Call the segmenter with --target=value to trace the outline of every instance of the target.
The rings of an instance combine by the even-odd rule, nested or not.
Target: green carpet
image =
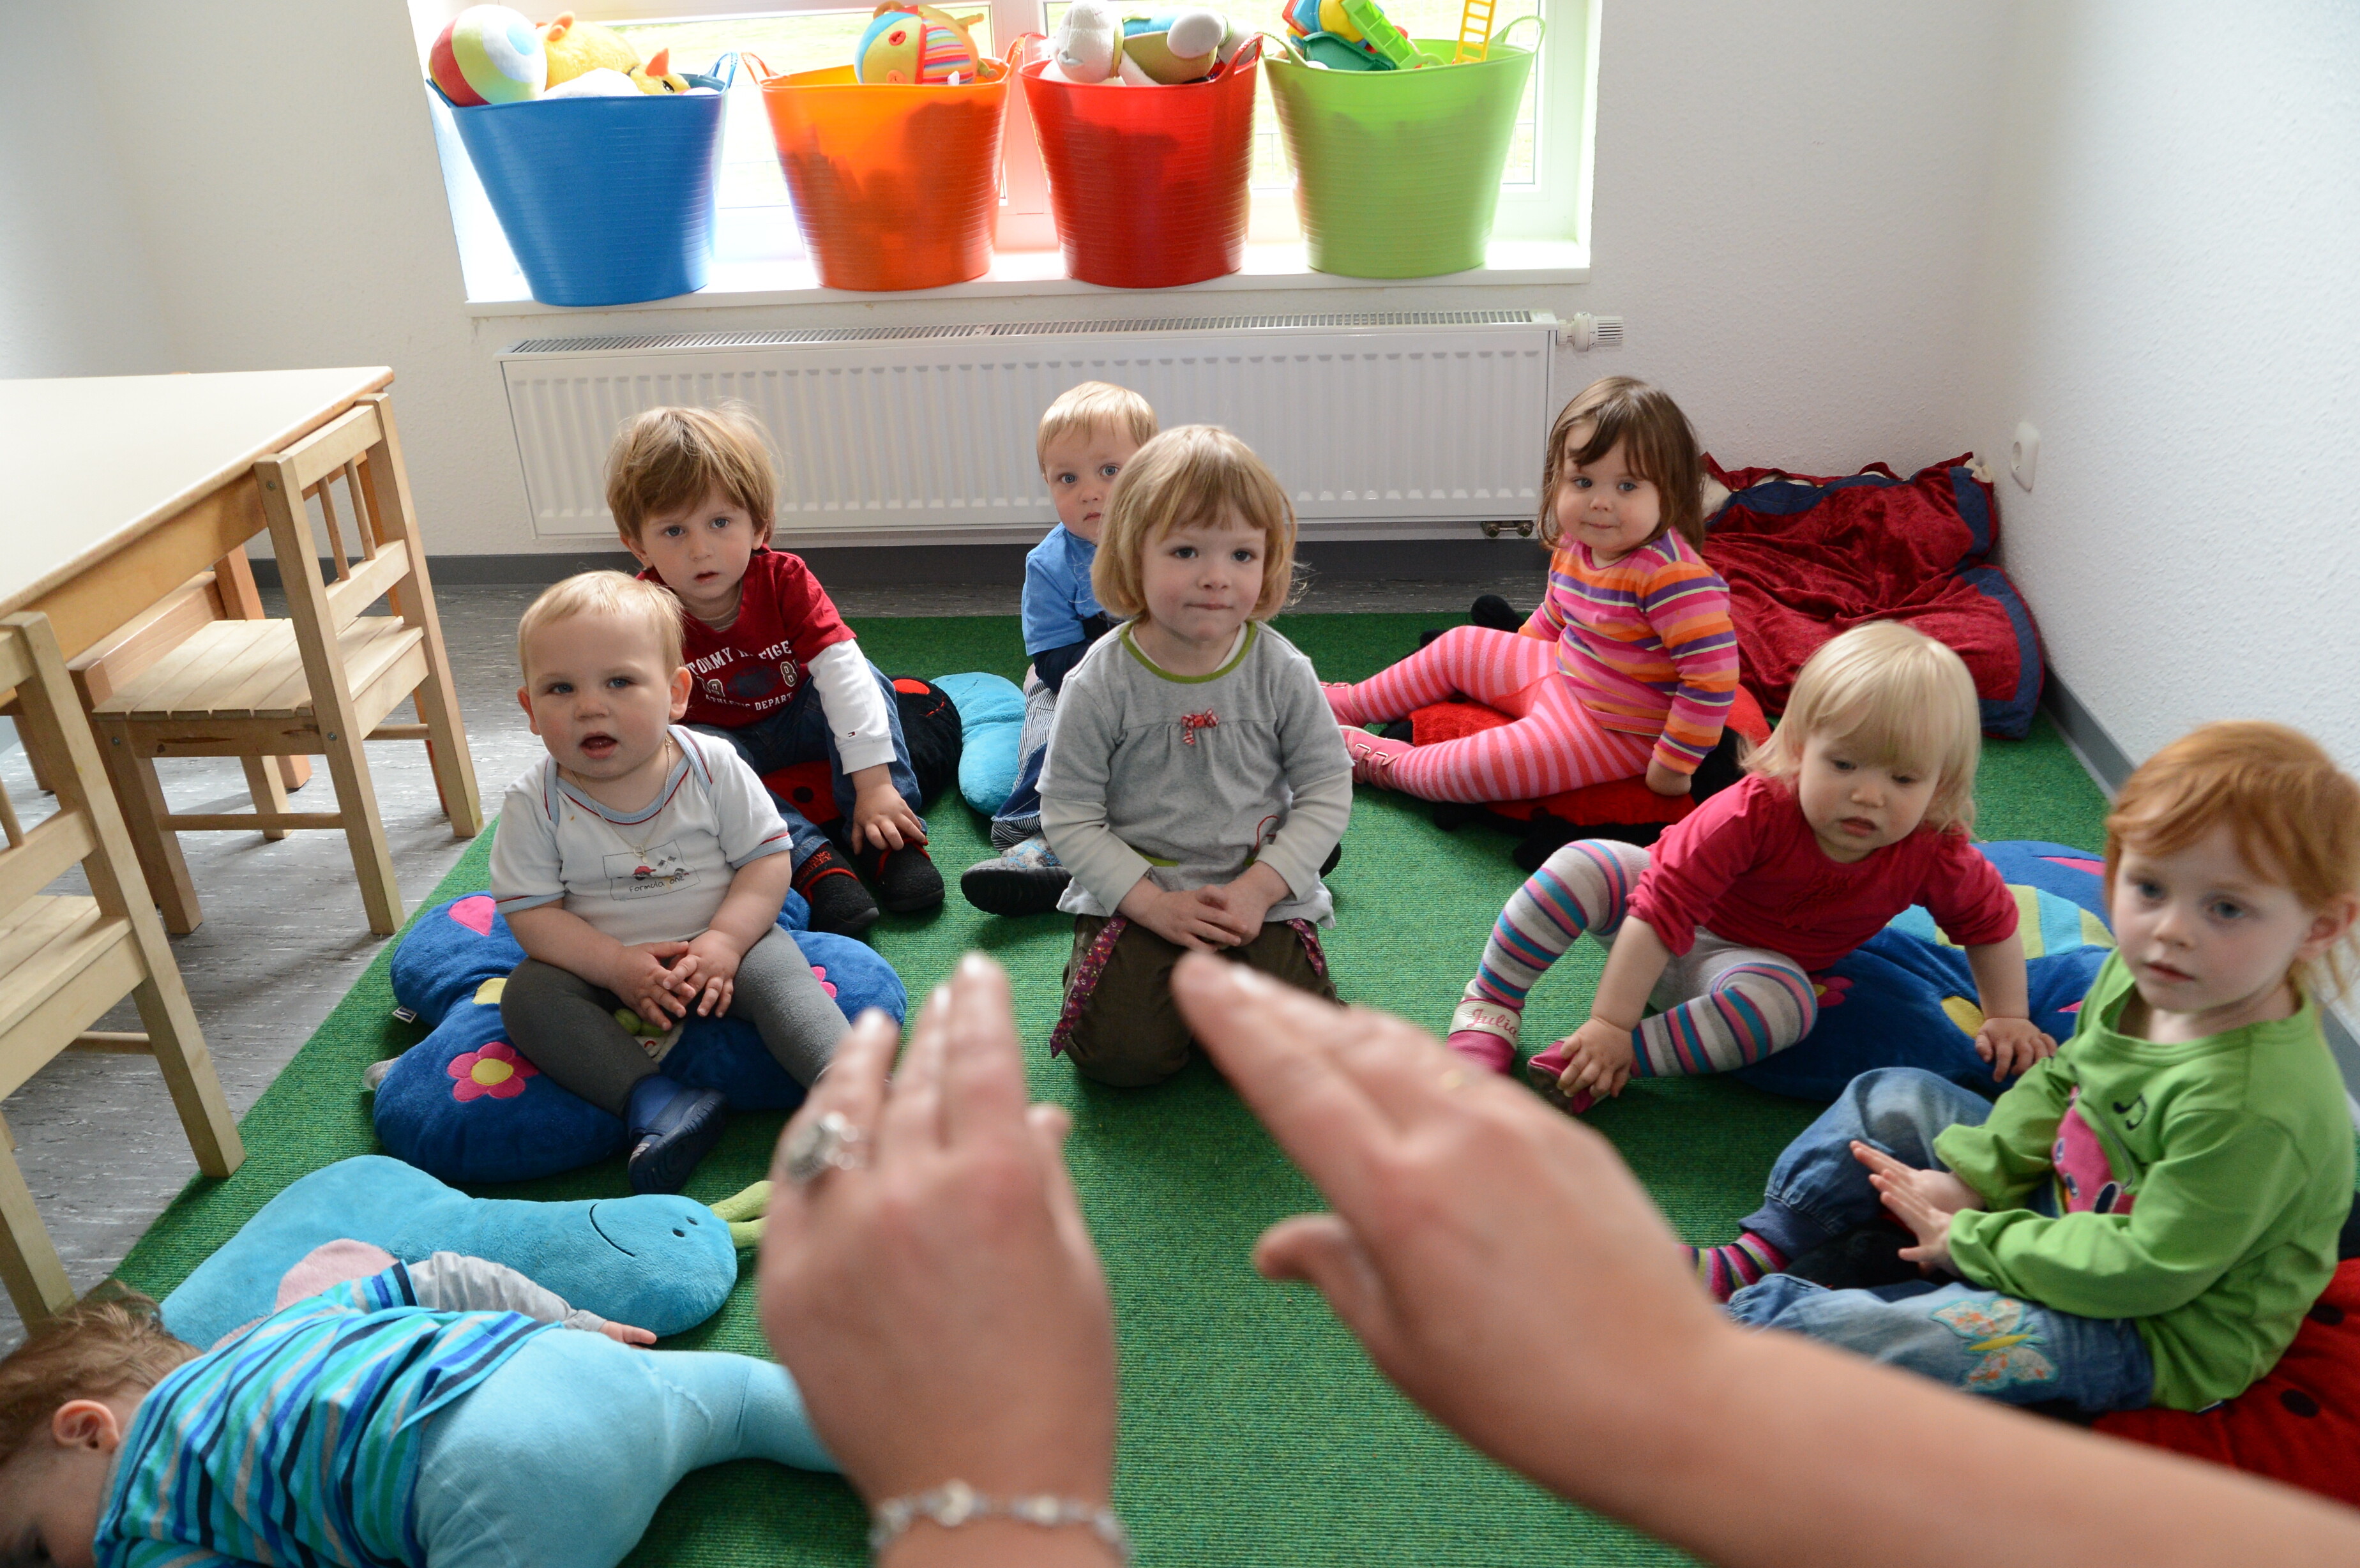
[[[1118,1501],[1147,1563],[1676,1563],[1677,1552],[1555,1500],[1476,1456],[1396,1396],[1311,1293],[1261,1282],[1246,1263],[1251,1240],[1267,1223],[1317,1204],[1316,1195],[1214,1074],[1200,1065],[1152,1092],[1113,1092],[1083,1083],[1045,1051],[1071,928],[1063,919],[1007,921],[978,914],[956,892],[927,919],[886,918],[872,938],[917,995],[970,946],[994,954],[1010,969],[1036,1094],[1072,1108],[1071,1163],[1112,1281],[1122,1344],[1124,1407]],[[1498,910],[1521,881],[1503,834],[1480,827],[1442,833],[1420,803],[1362,791],[1333,885],[1338,920],[1328,947],[1342,994],[1441,1029]],[[196,1181],[126,1259],[122,1278],[160,1296],[294,1177],[374,1147],[360,1072],[422,1035],[393,1019],[382,954],[244,1120],[248,1160],[227,1181]],[[1726,1081],[1645,1082],[1591,1114],[1688,1236],[1720,1239],[1756,1203],[1769,1163],[1817,1109]],[[840,1482],[748,1463],[701,1473],[675,1491],[632,1563],[865,1563],[860,1509]],[[2044,717],[2030,740],[1987,745],[1979,800],[1983,834],[2099,846],[2103,800]],[[1012,616],[861,621],[863,647],[888,671],[934,674],[978,668],[1021,675],[1021,637]],[[1294,616],[1279,624],[1330,679],[1362,679],[1411,648],[1429,615]],[[761,1177],[780,1118],[742,1116],[690,1191],[709,1202]],[[1527,1033],[1545,1041],[1579,1023],[1601,964],[1594,944],[1583,944],[1535,996]],[[674,1345],[763,1354],[748,1279],[719,1315]],[[929,818],[946,881],[987,851],[980,820],[949,798]],[[568,1199],[625,1191],[618,1160],[549,1181],[485,1191],[487,1195]],[[490,835],[477,841],[427,903],[484,888]],[[1612,1354],[1535,1323],[1532,1340],[1568,1356]]]

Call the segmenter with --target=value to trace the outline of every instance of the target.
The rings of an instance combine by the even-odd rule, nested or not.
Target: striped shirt
[[[426,1550],[414,1532],[411,1505],[427,1416],[473,1388],[527,1341],[554,1326],[512,1312],[445,1312],[421,1308],[407,1267],[400,1265],[293,1304],[216,1349],[173,1370],[142,1399],[119,1453],[94,1545],[97,1568],[219,1568],[225,1563],[426,1567]]]
[[[1653,759],[1681,774],[1690,773],[1718,742],[1738,681],[1739,657],[1725,583],[1677,532],[1670,530],[1606,567],[1595,565],[1585,545],[1564,543],[1552,554],[1547,594],[1522,631],[1558,643],[1558,669],[1590,713],[1608,730],[1657,737]]]

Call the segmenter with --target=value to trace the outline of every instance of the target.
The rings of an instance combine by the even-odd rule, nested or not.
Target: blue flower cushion
[[[2005,1088],[1972,1049],[1983,1018],[1964,950],[1950,942],[1922,907],[1912,907],[1860,948],[1815,978],[1819,1011],[1814,1029],[1798,1044],[1741,1071],[1738,1076],[1764,1090],[1809,1100],[1832,1101],[1859,1073],[1884,1066],[1918,1066],[1990,1097]],[[2029,840],[1979,844],[2016,894],[2027,964],[2031,1016],[2036,1024],[2061,1042],[2071,1033],[2082,998],[2114,942],[2104,920],[2102,860],[2088,851]]]
[[[392,1155],[445,1181],[525,1181],[592,1163],[619,1150],[626,1134],[621,1121],[550,1082],[506,1041],[498,1005],[508,974],[525,957],[487,894],[475,894],[425,911],[404,939],[392,962],[392,985],[402,1014],[432,1026],[432,1032],[393,1062],[377,1089],[373,1125],[380,1141]],[[691,1019],[661,1070],[686,1084],[722,1091],[735,1109],[786,1109],[800,1104],[804,1091],[772,1060],[751,1022],[726,1017]],[[848,938],[804,930],[809,906],[791,892],[780,919],[848,1018],[875,1006],[900,1020],[906,1014],[906,992],[898,975],[874,950]]]
[[[997,813],[1012,791],[1021,763],[1019,748],[1025,701],[1020,689],[1005,678],[989,673],[973,672],[943,676],[934,683],[950,697],[960,716],[964,738],[957,776],[961,795],[973,809],[988,816]]]

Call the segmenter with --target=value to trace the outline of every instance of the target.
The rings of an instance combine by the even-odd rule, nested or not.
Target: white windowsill
[[[576,308],[546,305],[530,299],[519,278],[514,296],[469,299],[465,310],[475,318],[574,315],[589,310],[693,310],[754,306],[923,299],[1132,295],[1180,299],[1194,293],[1480,285],[1542,286],[1587,282],[1590,274],[1587,246],[1574,242],[1493,240],[1482,268],[1424,278],[1374,279],[1310,271],[1302,244],[1250,244],[1239,273],[1168,289],[1124,290],[1081,282],[1066,277],[1058,251],[995,251],[989,273],[978,279],[935,289],[877,292],[836,289],[820,286],[808,257],[753,262],[714,262],[706,288],[693,294],[627,305]]]

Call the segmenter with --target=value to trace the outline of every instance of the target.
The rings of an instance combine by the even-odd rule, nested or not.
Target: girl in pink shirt
[[[1913,904],[1923,904],[1967,954],[1985,1017],[1975,1046],[2001,1078],[2054,1052],[2054,1040],[2029,1022],[2027,974],[2013,895],[1969,839],[1981,721],[1972,680],[1954,651],[1897,623],[1869,623],[1829,642],[1803,669],[1782,722],[1743,779],[1666,831],[1652,852],[1604,839],[1573,843],[1557,851],[1505,909],[1452,1020],[1451,1048],[1494,1072],[1513,1065],[1524,997],[1548,966],[1585,931],[1611,946],[1587,1022],[1529,1062],[1536,1086],[1577,1113],[1599,1095],[1618,1095],[1630,1077],[1732,1071],[1799,1041],[1816,1022],[1815,973],[1828,968]]]

